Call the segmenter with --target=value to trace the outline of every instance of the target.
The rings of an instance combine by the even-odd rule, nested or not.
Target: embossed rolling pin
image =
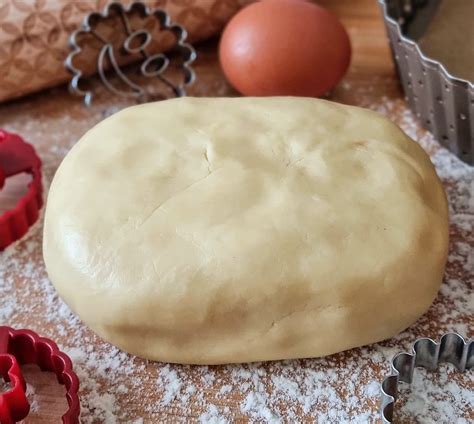
[[[83,0],[79,2],[71,2],[67,0],[50,0],[46,2],[22,2],[11,0],[2,0],[0,4],[0,102],[70,81],[70,75],[64,65],[64,61],[70,52],[68,40],[72,32],[78,29],[85,16],[93,12],[100,11],[113,1],[103,0]],[[179,22],[188,32],[188,39],[191,43],[205,39],[219,32],[228,20],[247,0],[211,0],[204,2],[171,0],[166,3],[165,9],[173,21]],[[87,73],[94,73],[96,69],[95,57],[85,55],[81,59],[81,68]],[[161,51],[166,45],[166,39],[156,41],[156,52]],[[117,22],[111,21],[108,33],[113,34]],[[144,4],[151,7],[156,6],[156,1],[144,0]],[[133,2],[126,0],[120,0],[121,4],[128,5]]]

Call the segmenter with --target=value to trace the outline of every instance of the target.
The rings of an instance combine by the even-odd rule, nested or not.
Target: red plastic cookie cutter
[[[6,178],[25,172],[31,174],[33,180],[29,183],[27,193],[19,200],[15,207],[3,213],[0,217],[0,251],[4,249],[13,242],[21,238],[36,221],[39,215],[39,211],[43,205],[41,175],[41,162],[33,147],[17,135],[9,133],[0,128],[0,190],[4,185]]]
[[[78,377],[74,372],[71,360],[65,353],[61,352],[56,344],[51,340],[42,337],[30,330],[17,330],[4,326],[0,326],[0,376],[11,383],[12,388],[6,392],[0,394],[0,424],[13,424],[23,419],[28,415],[30,407],[26,395],[26,385],[20,369],[20,365],[27,364],[37,364],[42,371],[50,371],[55,373],[60,384],[64,384],[67,390],[66,395],[69,408],[62,418],[63,424],[79,424],[80,404],[78,395],[79,383]]]

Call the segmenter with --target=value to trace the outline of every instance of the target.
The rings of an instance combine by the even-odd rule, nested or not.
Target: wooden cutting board
[[[443,287],[433,306],[417,323],[392,340],[324,358],[245,365],[206,367],[177,366],[146,361],[126,354],[104,342],[82,324],[58,298],[46,275],[42,259],[42,218],[23,240],[0,255],[0,324],[30,328],[57,341],[72,357],[81,382],[82,423],[219,422],[377,422],[378,383],[389,370],[389,358],[399,350],[407,350],[416,337],[427,336],[437,338],[447,331],[457,331],[472,337],[474,326],[473,316],[474,248],[474,171],[444,150],[420,126],[405,105],[395,72],[378,6],[374,0],[327,0],[319,2],[335,11],[350,32],[353,49],[353,60],[348,74],[329,97],[335,101],[372,108],[388,116],[399,124],[429,152],[445,185],[451,209],[451,235],[450,256]],[[0,127],[16,132],[35,145],[43,161],[46,190],[62,158],[85,131],[104,117],[129,103],[102,95],[88,110],[63,87],[0,106]],[[445,366],[437,373],[419,373],[415,391],[405,391],[400,402],[398,417],[400,422],[424,422],[462,419],[472,422],[472,380]],[[30,423],[57,423],[66,407],[63,387],[58,385],[50,374],[28,367],[26,375],[35,392],[30,394],[34,410],[26,421]],[[198,47],[199,57],[195,67],[198,78],[190,93],[197,96],[216,96],[237,95],[224,80],[218,65],[215,40]],[[0,208],[4,209],[13,203],[25,181],[17,181],[9,184],[0,195]]]

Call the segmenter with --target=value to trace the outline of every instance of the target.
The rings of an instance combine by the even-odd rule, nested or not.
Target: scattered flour
[[[35,412],[39,410],[39,405],[38,400],[36,397],[36,391],[35,389],[31,384],[27,383],[26,395],[30,404],[30,408],[31,412]]]
[[[209,404],[207,411],[199,416],[199,422],[203,424],[228,424],[229,421],[220,415],[218,408],[215,405],[211,404],[210,406]]]
[[[181,380],[178,376],[176,371],[172,369],[170,365],[165,365],[160,371],[160,377],[157,381],[157,384],[165,389],[162,399],[159,401],[164,405],[168,405],[172,401],[180,394],[183,384]]]

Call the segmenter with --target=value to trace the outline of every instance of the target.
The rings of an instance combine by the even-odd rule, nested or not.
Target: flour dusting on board
[[[0,324],[31,328],[57,341],[71,357],[81,383],[82,423],[150,422],[154,420],[178,422],[227,423],[237,420],[278,423],[307,420],[328,423],[367,423],[376,421],[379,399],[379,382],[389,370],[389,360],[397,351],[408,350],[415,339],[422,336],[439,338],[443,332],[454,331],[472,337],[474,298],[473,284],[474,276],[474,170],[437,145],[429,134],[420,129],[413,115],[401,101],[385,98],[375,104],[369,102],[365,105],[391,117],[429,152],[446,189],[450,204],[451,226],[450,254],[445,281],[433,306],[411,328],[389,341],[319,359],[313,359],[212,367],[170,365],[143,360],[129,355],[102,341],[88,329],[81,322],[58,297],[46,275],[41,255],[42,222],[34,226],[25,239],[8,249],[0,257]],[[397,419],[403,422],[445,422],[468,423],[473,418],[469,407],[474,400],[468,376],[460,374],[451,367],[442,365],[438,372],[416,371],[412,388],[402,387],[397,409]],[[44,173],[49,180],[59,163],[76,138],[72,133],[81,133],[100,119],[100,114],[90,114],[79,121],[60,116],[64,132],[51,134],[47,145],[37,146],[44,163]],[[37,133],[48,133],[48,126],[41,121],[30,121],[26,119],[16,128],[6,129],[19,132],[28,140],[34,140]],[[29,390],[30,399],[35,406],[32,416],[47,407],[32,386]],[[47,327],[38,327],[38,316],[48,321]]]

